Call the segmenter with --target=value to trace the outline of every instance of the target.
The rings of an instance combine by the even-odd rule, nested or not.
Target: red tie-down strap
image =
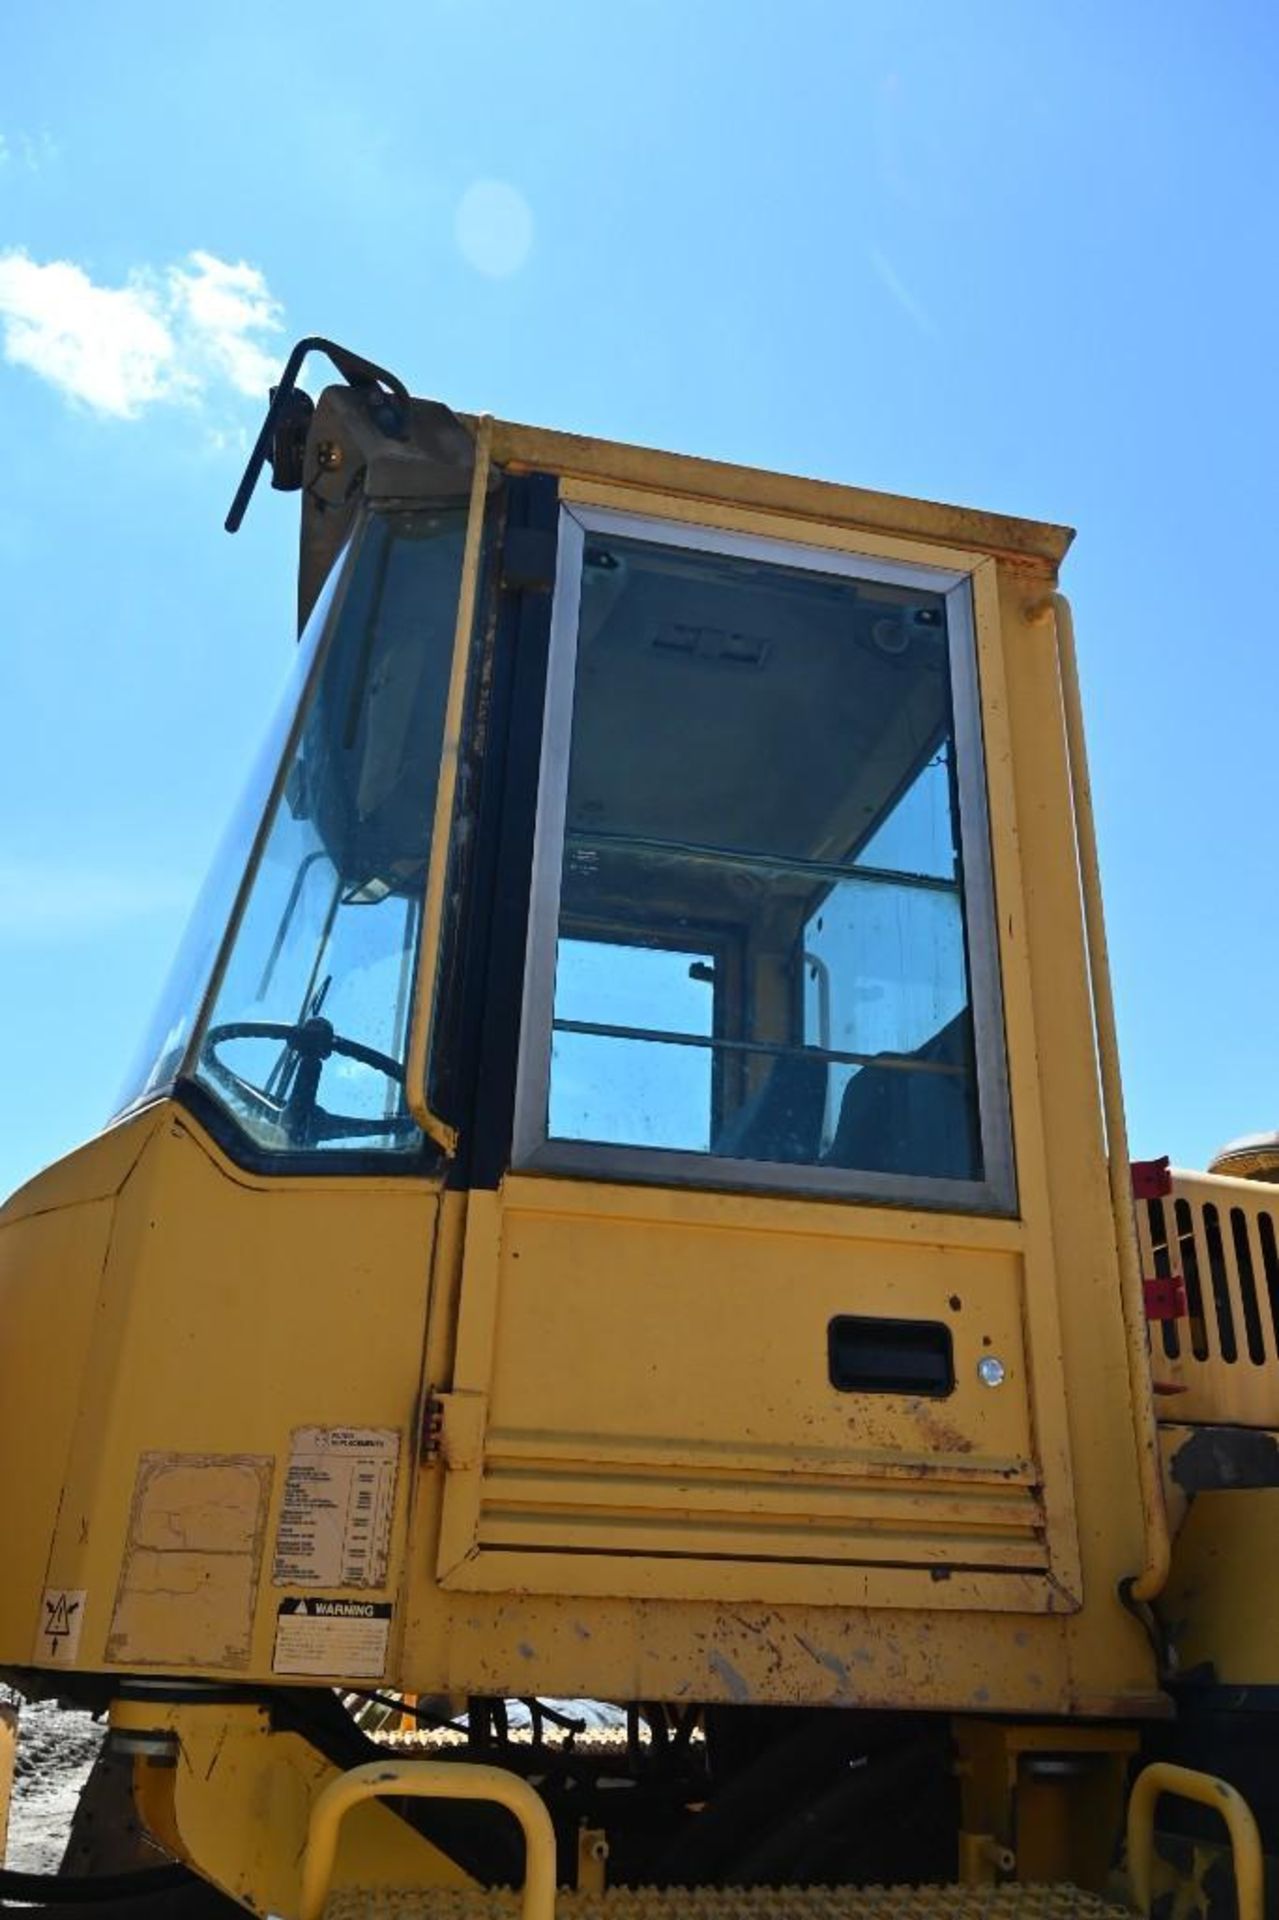
[[[1145,1316],[1148,1321],[1168,1321],[1186,1318],[1188,1310],[1184,1282],[1180,1275],[1166,1277],[1144,1278],[1143,1285]]]
[[[1133,1195],[1135,1199],[1148,1201],[1168,1197],[1172,1191],[1172,1179],[1168,1155],[1157,1159],[1132,1162],[1130,1168]]]

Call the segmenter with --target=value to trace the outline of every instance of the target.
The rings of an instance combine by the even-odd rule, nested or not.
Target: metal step
[[[615,1889],[598,1896],[564,1892],[557,1898],[557,1920],[1132,1920],[1132,1910],[1067,1885],[1007,1885],[986,1888],[942,1885],[925,1887],[799,1889]],[[385,1889],[360,1893],[334,1891],[325,1908],[325,1920],[512,1920],[521,1907],[519,1894],[482,1891],[400,1891]]]

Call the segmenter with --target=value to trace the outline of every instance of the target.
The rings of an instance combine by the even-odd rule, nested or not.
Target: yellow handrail
[[[1137,1450],[1145,1545],[1144,1564],[1129,1588],[1134,1599],[1151,1601],[1166,1584],[1170,1561],[1170,1543],[1155,1419],[1143,1290],[1131,1193],[1131,1174],[1097,846],[1071,607],[1065,595],[1056,591],[1026,613],[1032,624],[1052,617],[1054,623],[1071,787],[1075,804],[1077,848],[1106,1137],[1111,1205],[1120,1271],[1120,1289],[1126,1337],[1130,1399]]]
[[[411,1114],[428,1135],[450,1154],[456,1149],[456,1130],[430,1108],[426,1081],[438,958],[467,681],[480,568],[484,515],[491,462],[492,418],[482,414],[478,424],[443,731],[433,828],[425,890],[405,1079],[405,1098]]]
[[[340,1775],[323,1788],[312,1807],[302,1863],[298,1920],[321,1920],[332,1877],[341,1820],[353,1807],[364,1801],[389,1795],[489,1802],[506,1808],[519,1820],[525,1836],[526,1857],[521,1920],[554,1920],[556,1880],[556,1842],[551,1820],[543,1801],[524,1779],[499,1767],[434,1761],[365,1763]]]
[[[1128,1864],[1133,1896],[1141,1913],[1147,1917],[1151,1912],[1155,1806],[1161,1794],[1172,1793],[1219,1812],[1228,1828],[1232,1850],[1238,1920],[1263,1920],[1263,1855],[1256,1822],[1245,1799],[1235,1788],[1218,1778],[1165,1761],[1149,1764],[1138,1777],[1130,1794],[1127,1823]]]

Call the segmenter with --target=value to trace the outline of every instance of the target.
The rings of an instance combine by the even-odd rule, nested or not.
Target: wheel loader
[[[295,668],[109,1124],[14,1195],[0,1214],[0,1431],[5,1543],[0,1668],[11,1687],[104,1717],[107,1739],[61,1876],[0,1875],[5,1899],[158,1915],[697,1916],[701,1919],[1275,1913],[1279,1675],[1279,1151],[1263,1136],[1200,1175],[1129,1160],[1123,1110],[1061,527],[457,414],[335,343],[303,340],[286,365],[227,525],[238,526],[262,470],[301,503]],[[305,355],[328,353],[338,376],[315,403],[296,384]]]

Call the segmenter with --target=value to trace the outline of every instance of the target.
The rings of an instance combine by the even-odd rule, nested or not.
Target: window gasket
[[[1016,1216],[1017,1199],[971,571],[878,556],[573,503],[562,503],[534,840],[511,1161],[513,1171],[906,1206],[953,1212]],[[711,554],[937,593],[944,596],[959,815],[964,933],[973,1026],[982,1179],[969,1180],[732,1158],[673,1149],[557,1139],[547,1131],[557,944],[571,748],[582,571],[587,535],[605,533]]]

